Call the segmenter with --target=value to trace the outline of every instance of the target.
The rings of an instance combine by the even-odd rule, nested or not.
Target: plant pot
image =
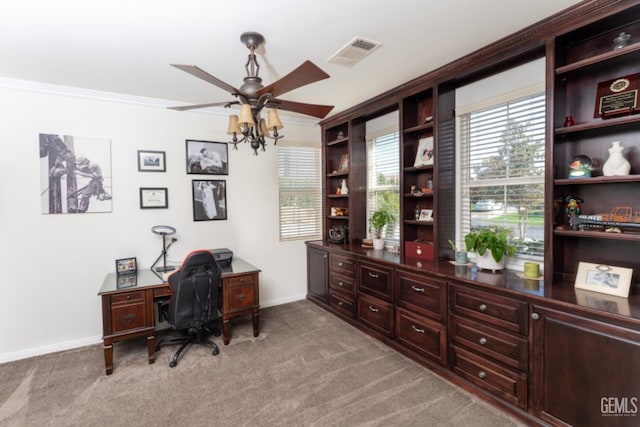
[[[380,250],[384,248],[384,240],[382,239],[373,238],[373,249]]]
[[[500,270],[504,269],[505,259],[504,255],[500,262],[496,262],[493,257],[490,250],[487,250],[484,255],[480,255],[476,252],[476,261],[477,267],[482,269],[489,270],[495,273],[496,270]]]

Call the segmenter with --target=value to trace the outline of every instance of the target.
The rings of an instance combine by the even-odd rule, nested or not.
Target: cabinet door
[[[324,250],[308,246],[307,249],[307,283],[308,287],[307,292],[307,297],[310,298],[320,299],[322,302],[326,302],[328,291],[328,253]]]
[[[640,419],[640,332],[578,316],[534,305],[532,316],[533,340],[533,363],[535,388],[533,406],[537,416],[553,424],[565,423],[578,426],[596,425],[619,426],[637,426]]]

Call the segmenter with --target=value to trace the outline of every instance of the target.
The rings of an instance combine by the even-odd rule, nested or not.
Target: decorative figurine
[[[592,159],[585,155],[579,155],[575,157],[570,165],[569,176],[570,179],[575,178],[587,178],[591,176]]]
[[[567,127],[575,125],[575,122],[572,115],[567,115],[565,119],[564,126],[565,127]]]
[[[625,175],[629,175],[630,171],[630,163],[624,157],[622,153],[624,149],[621,145],[620,141],[614,141],[608,151],[610,155],[608,159],[603,166],[603,175],[606,176]]]
[[[346,195],[347,195],[349,190],[348,189],[346,179],[342,179],[341,186],[340,191],[341,189],[341,193],[339,194]]]
[[[566,194],[564,198],[566,205],[565,211],[567,218],[571,219],[574,216],[579,216],[581,212],[580,202],[581,203],[585,201],[580,198],[574,196],[570,194]]]
[[[614,50],[622,48],[628,45],[631,36],[625,32],[621,32],[613,41],[613,48]]]

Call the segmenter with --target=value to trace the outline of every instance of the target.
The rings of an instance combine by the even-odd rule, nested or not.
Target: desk
[[[115,272],[106,275],[98,295],[102,297],[103,343],[106,375],[113,373],[113,343],[137,337],[147,337],[148,359],[150,364],[155,362],[155,323],[154,300],[170,297],[170,287],[160,274],[147,269],[138,271],[134,277],[118,277]],[[253,320],[253,334],[256,338],[259,333],[259,269],[239,258],[234,258],[230,266],[221,267],[221,288],[220,309],[222,313],[223,344],[227,345],[230,341],[229,319],[251,313]]]

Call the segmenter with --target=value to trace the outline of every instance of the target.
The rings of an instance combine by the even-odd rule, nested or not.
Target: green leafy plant
[[[498,231],[490,228],[477,231],[473,231],[465,235],[465,243],[467,251],[472,252],[477,252],[481,257],[485,254],[488,248],[490,250],[493,258],[496,262],[500,262],[505,254],[509,256],[515,255],[516,250],[516,246],[508,242],[508,230],[504,230]]]
[[[393,215],[389,211],[385,209],[377,209],[369,219],[370,224],[371,228],[373,228],[376,239],[381,239],[382,228],[383,229],[385,225],[392,223],[395,219]]]

